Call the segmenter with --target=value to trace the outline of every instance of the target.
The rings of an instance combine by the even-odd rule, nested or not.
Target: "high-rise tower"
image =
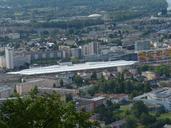
[[[14,67],[14,48],[6,47],[5,50],[5,56],[6,68],[9,69],[13,69]]]

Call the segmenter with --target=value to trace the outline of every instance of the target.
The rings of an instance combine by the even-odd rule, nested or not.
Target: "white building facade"
[[[9,69],[13,69],[14,67],[14,48],[6,47],[5,50],[5,54],[6,68]]]

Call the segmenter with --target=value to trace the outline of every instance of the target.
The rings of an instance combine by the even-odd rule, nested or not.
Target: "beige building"
[[[146,77],[147,80],[153,80],[157,79],[157,77],[156,73],[148,71],[145,72],[144,73],[143,71],[142,76]]]
[[[5,56],[4,58],[4,56],[0,56],[0,68],[6,68]]]
[[[106,103],[106,98],[104,97],[98,96],[100,97],[91,98],[93,99],[81,98],[77,98],[75,99],[76,103],[76,105],[77,109],[82,111],[83,110],[87,112],[92,112],[99,106]]]
[[[18,94],[22,95],[27,94],[33,89],[36,87],[47,87],[52,88],[57,85],[57,81],[53,79],[37,79],[35,80],[27,81],[16,85],[16,90]]]

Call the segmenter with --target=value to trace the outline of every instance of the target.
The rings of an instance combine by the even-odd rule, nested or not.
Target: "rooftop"
[[[85,105],[90,104],[96,102],[105,100],[105,97],[99,96],[100,97],[95,97],[90,99],[88,98],[75,97],[75,101],[80,105]]]
[[[135,97],[134,98],[135,102],[137,100],[141,100],[149,104],[153,104],[152,103],[156,104],[160,103],[160,100],[156,100],[156,98],[159,99],[162,98],[166,98],[171,99],[171,88],[165,87],[163,88],[161,88],[148,93],[146,93],[142,95]],[[153,97],[157,97],[155,98]],[[148,98],[149,97],[151,98]]]
[[[154,94],[159,98],[166,98],[171,97],[171,88],[163,88],[161,89],[160,89],[156,91],[154,91]]]
[[[95,101],[104,100],[105,98],[106,97],[98,96],[100,97],[95,97],[91,99],[91,101]]]
[[[35,68],[27,69],[21,71],[15,72],[8,72],[8,74],[19,75],[32,75],[49,74],[65,72],[70,72],[86,70],[100,69],[107,68],[117,67],[128,66],[135,64],[138,61],[132,61],[118,60],[120,61],[115,61],[99,62],[88,62],[79,64],[65,65],[56,65],[44,67],[39,67]]]
[[[96,94],[96,96],[100,96],[105,97],[116,99],[121,99],[129,96],[127,95],[129,94],[107,94],[103,93],[100,93]]]
[[[103,15],[100,14],[92,14],[87,17],[92,18],[100,17]]]

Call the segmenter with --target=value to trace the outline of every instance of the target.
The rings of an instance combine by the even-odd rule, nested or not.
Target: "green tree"
[[[138,101],[134,103],[132,107],[132,112],[135,117],[140,117],[141,115],[141,114],[145,113],[143,114],[148,114],[148,109],[145,104],[141,101]]]
[[[76,85],[80,87],[81,86],[83,85],[83,78],[78,75],[74,76],[73,80],[76,84]]]
[[[125,128],[136,128],[137,124],[137,123],[136,119],[132,116],[130,116],[126,118],[126,121]]]
[[[64,85],[64,83],[62,79],[60,79],[60,86],[63,87]]]
[[[97,80],[97,73],[95,72],[93,72],[91,76],[92,81],[93,80]]]
[[[9,128],[7,124],[5,122],[1,121],[0,122],[0,127],[3,128]]]
[[[166,65],[161,65],[155,68],[155,72],[159,74],[160,76],[164,76],[169,77],[170,75],[170,67]]]
[[[149,125],[155,122],[156,120],[157,119],[153,116],[152,115],[143,113],[144,114],[141,114],[140,118],[140,122],[145,125]]]
[[[99,114],[100,116],[100,120],[106,122],[104,123],[109,124],[117,120],[118,120],[118,116],[116,112],[115,114],[115,111],[118,111],[120,107],[120,105],[118,104],[114,104],[110,101],[107,100],[106,104],[104,106],[104,104],[96,108],[95,112]]]
[[[2,121],[0,124],[2,126],[5,128],[75,128],[79,125],[79,128],[86,128],[97,125],[94,123],[89,121],[90,114],[89,113],[81,112],[77,112],[74,104],[70,102],[67,103],[60,100],[60,96],[54,93],[55,94],[50,95],[46,95],[42,96],[38,95],[24,97],[22,98],[18,97],[17,99],[13,100],[9,100],[2,105],[0,110],[0,118]]]

